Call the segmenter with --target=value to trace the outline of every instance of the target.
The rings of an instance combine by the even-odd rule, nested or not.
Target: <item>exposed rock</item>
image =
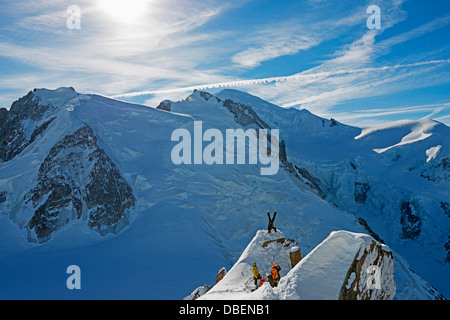
[[[269,129],[269,125],[263,121],[253,109],[249,106],[240,103],[236,103],[229,99],[226,99],[222,104],[235,116],[236,122],[244,127],[253,124],[262,129],[264,128]]]
[[[394,262],[392,252],[384,249],[382,245],[373,240],[369,247],[361,247],[356,254],[354,259],[347,273],[339,294],[339,300],[392,300],[395,294],[394,267]],[[384,275],[381,277],[381,272]]]
[[[420,176],[426,179],[435,183],[439,183],[443,180],[446,181],[450,180],[450,159],[447,157],[443,157],[445,158],[441,158],[439,162],[432,165],[426,168],[421,171]]]
[[[227,272],[224,266],[219,272],[216,277],[216,278],[215,282],[213,286],[204,285],[197,288],[190,294],[186,297],[185,296],[184,300],[195,300],[199,298],[210,290],[224,278]]]
[[[0,194],[0,203],[2,203],[6,201],[7,199],[7,193],[9,192],[5,191],[1,191]]]
[[[275,242],[283,244],[285,242],[285,238],[277,238],[279,239],[268,240],[263,242],[262,247],[265,248],[270,244],[270,243]]]
[[[222,280],[225,275],[226,275],[226,270],[224,266],[219,272],[216,277],[216,279],[214,285],[215,285]]]
[[[194,90],[194,92],[197,92],[198,91],[200,96],[206,101],[208,101],[212,98],[214,98],[217,102],[221,102],[221,99],[218,98],[211,94],[207,92],[203,91]]]
[[[445,250],[446,248],[447,254],[445,261],[446,263],[450,263],[450,235],[448,235],[448,240],[444,245]]]
[[[53,107],[49,105],[42,105],[39,98],[32,93],[34,92],[29,92],[28,94],[13,103],[9,111],[4,108],[0,109],[0,162],[5,162],[10,160],[19,154],[38,137],[37,136],[43,133],[54,118],[46,119],[42,124],[42,119],[47,112],[53,110]]]
[[[281,165],[280,166],[286,170],[290,176],[292,176],[297,183],[301,182],[305,184],[315,191],[316,191],[319,196],[324,199],[327,195],[326,188],[321,180],[311,175],[305,168],[301,168],[295,165],[288,161],[287,156],[286,148],[286,144],[284,140],[281,140],[279,147],[279,157]]]
[[[355,202],[359,204],[364,204],[367,198],[367,193],[370,189],[370,187],[369,183],[365,182],[364,183],[360,182],[356,182],[354,183],[355,187],[354,194]]]
[[[195,300],[199,298],[203,295],[207,293],[212,287],[211,287],[207,285],[202,285],[204,286],[200,286],[197,288],[191,293],[182,300]]]
[[[158,109],[168,111],[170,112],[171,110],[171,102],[167,100],[163,101],[155,108]]]
[[[406,202],[402,202],[401,207],[401,217],[400,222],[402,226],[402,237],[406,239],[416,239],[419,235],[421,231],[421,220],[418,214],[417,205],[411,201]]]
[[[332,117],[330,120],[331,124],[330,122],[330,127],[339,126],[338,122],[334,119]]]
[[[368,233],[371,236],[376,240],[384,244],[384,242],[377,233],[374,232],[370,227],[365,219],[358,217],[357,216],[358,223],[361,224]]]
[[[307,180],[306,183],[308,185],[316,191],[321,198],[325,199],[327,195],[327,189],[320,179],[312,175],[309,171],[304,168],[303,168],[296,166],[295,167],[297,171],[303,178]]]
[[[291,249],[290,254],[291,267],[293,268],[301,261],[302,257],[301,250],[299,247],[296,246]]]
[[[448,216],[446,217],[450,217],[450,207],[449,203],[445,201],[441,201],[441,207],[446,215]]]
[[[86,125],[76,131],[72,135],[68,135],[54,145],[41,165],[38,174],[36,186],[25,195],[25,203],[31,202],[35,211],[27,227],[29,231],[29,241],[35,241],[44,242],[50,239],[52,233],[74,220],[87,219],[89,227],[103,235],[112,232],[117,232],[128,223],[127,209],[135,205],[135,200],[132,190],[115,165],[98,145],[96,137],[90,127]]]

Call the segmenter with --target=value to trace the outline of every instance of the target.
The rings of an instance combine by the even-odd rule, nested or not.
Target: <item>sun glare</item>
[[[99,0],[99,5],[101,10],[115,19],[125,22],[133,22],[135,21],[144,15],[147,6],[148,0]]]

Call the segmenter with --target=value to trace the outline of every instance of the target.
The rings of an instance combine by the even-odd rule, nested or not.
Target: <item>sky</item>
[[[403,119],[434,119],[450,126],[450,0],[341,0],[246,0],[234,1],[212,0],[40,0],[0,0],[0,106],[9,108],[13,102],[34,88],[74,87],[79,93],[94,93],[155,107],[163,100],[180,100],[186,98],[195,88],[214,93],[226,88],[242,90],[283,107],[306,109],[317,115],[360,127],[373,126]],[[373,5],[377,6],[379,13],[367,9]]]

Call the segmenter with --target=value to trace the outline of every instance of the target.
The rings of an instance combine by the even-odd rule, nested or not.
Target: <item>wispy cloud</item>
[[[328,71],[303,73],[287,76],[272,77],[255,79],[247,79],[213,83],[208,83],[176,88],[170,88],[166,89],[141,91],[112,95],[113,98],[120,98],[133,97],[145,95],[190,92],[196,89],[198,90],[217,89],[231,87],[250,86],[262,84],[267,84],[279,82],[284,82],[294,80],[299,81],[303,84],[313,84],[335,76],[340,76],[352,74],[368,74],[377,71],[384,71],[407,68],[411,68],[430,65],[450,63],[450,59],[443,60],[437,60],[425,61],[407,64],[401,64],[390,66],[374,67],[370,67],[355,69],[349,69]],[[299,100],[281,105],[283,107],[290,107],[301,104],[309,100],[311,101],[316,99],[312,97],[308,99]]]
[[[242,42],[246,44],[247,48],[235,54],[232,58],[232,62],[236,64],[238,67],[251,68],[257,67],[263,62],[283,56],[295,54],[302,51],[306,51],[328,40],[339,37],[343,33],[347,31],[351,27],[362,22],[364,17],[361,13],[362,7],[357,6],[350,15],[338,18],[329,18],[319,22],[302,21],[302,15],[297,19],[291,19],[280,23],[258,26],[257,30],[246,37]]]
[[[4,83],[11,88],[21,87],[23,83],[17,75],[20,74],[30,80],[36,79],[32,74],[46,74],[38,81],[34,82],[34,87],[49,86],[56,82],[65,83],[68,78],[73,81],[72,85],[79,90],[86,92],[96,91],[106,94],[121,92],[160,82],[165,83],[188,83],[197,80],[226,80],[216,68],[202,69],[197,66],[210,58],[208,47],[199,44],[209,43],[219,35],[197,30],[227,10],[231,5],[208,0],[204,1],[152,0],[148,2],[148,9],[142,16],[141,20],[128,23],[116,20],[103,12],[96,1],[80,0],[77,4],[81,9],[82,26],[80,30],[70,30],[66,28],[67,11],[67,1],[52,1],[50,7],[46,6],[47,1],[37,1],[29,6],[25,1],[18,1],[9,5],[2,4],[2,9],[13,12],[16,7],[24,6],[27,14],[19,15],[12,22],[1,27],[0,46],[0,57],[21,65],[18,70],[30,69],[34,71],[18,72]],[[47,78],[57,80],[47,82]]]

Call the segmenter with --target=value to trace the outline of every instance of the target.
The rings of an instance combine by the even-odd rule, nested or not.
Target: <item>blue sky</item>
[[[288,1],[249,0],[235,1],[201,0],[55,0],[16,1],[2,0],[0,4],[0,106],[9,107],[12,102],[34,88],[70,86],[83,93],[97,93],[155,107],[163,99],[179,100],[187,97],[194,87],[214,93],[225,87],[246,91],[283,107],[305,108],[318,115],[358,126],[371,126],[401,119],[436,119],[450,126],[450,1],[397,0],[341,1],[318,0]],[[369,30],[366,21],[372,14],[365,12],[370,4],[380,7],[381,28]],[[67,20],[75,21],[67,10],[73,4],[80,9],[80,29],[68,29]]]

